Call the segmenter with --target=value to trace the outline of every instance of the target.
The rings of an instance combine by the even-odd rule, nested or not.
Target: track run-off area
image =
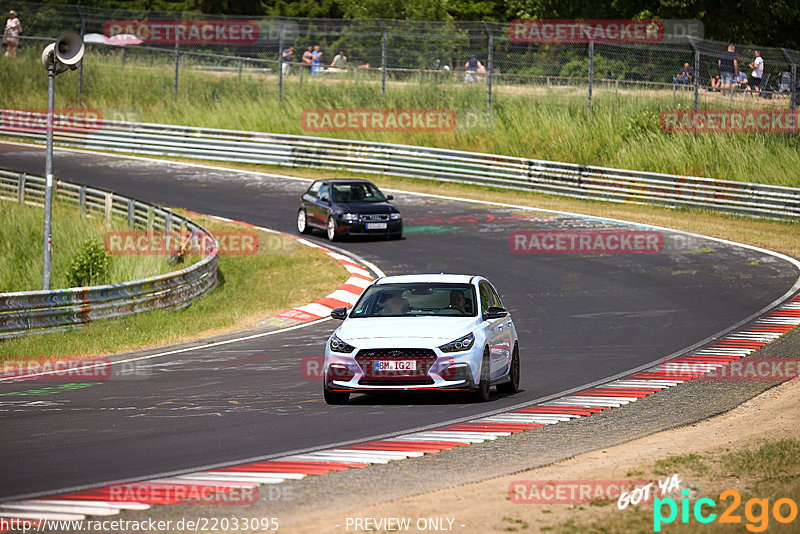
[[[40,382],[0,382],[0,423],[5,437],[0,441],[0,500],[5,501],[103,485],[114,481],[151,479],[225,464],[269,459],[433,427],[547,399],[639,369],[709,341],[791,296],[798,282],[798,264],[788,258],[748,246],[661,229],[664,247],[658,254],[531,254],[514,251],[512,233],[539,230],[564,231],[653,230],[643,225],[570,214],[392,190],[394,202],[404,216],[405,237],[398,241],[352,240],[335,245],[389,274],[446,272],[484,275],[495,284],[518,329],[521,361],[521,392],[511,395],[493,395],[489,404],[473,404],[456,395],[353,396],[348,406],[329,406],[323,401],[321,380],[309,378],[302,365],[306,358],[322,356],[327,337],[338,323],[330,320],[222,344],[197,347],[141,361],[147,379],[99,381],[79,388],[42,392]],[[228,218],[293,234],[299,198],[310,181],[256,172],[58,149],[54,165],[57,178],[105,188],[150,202]],[[44,164],[43,148],[0,142],[0,168],[41,175]],[[321,232],[307,239],[327,247]]]

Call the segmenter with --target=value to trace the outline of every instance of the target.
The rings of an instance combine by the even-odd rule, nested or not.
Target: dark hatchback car
[[[392,239],[402,238],[402,218],[398,210],[389,203],[393,196],[386,196],[371,182],[364,180],[318,180],[313,183],[301,198],[301,204],[297,214],[297,226],[299,233],[308,234],[314,228],[324,229],[329,240],[335,241],[345,236],[380,236]]]

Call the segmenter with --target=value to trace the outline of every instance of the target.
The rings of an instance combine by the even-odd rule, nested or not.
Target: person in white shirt
[[[757,94],[760,90],[763,75],[764,65],[763,59],[760,55],[760,52],[757,50],[754,52],[755,58],[753,62],[749,64],[750,68],[753,69],[751,74],[750,81],[750,85]]]
[[[345,68],[347,61],[347,57],[345,56],[343,51],[340,51],[333,59],[327,72],[339,72]]]

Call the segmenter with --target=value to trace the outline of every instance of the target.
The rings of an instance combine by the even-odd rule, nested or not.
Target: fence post
[[[179,43],[176,32],[175,43],[175,59],[174,82],[173,94],[175,102],[177,100],[178,92],[179,65],[180,60]]]
[[[135,202],[133,199],[129,199],[127,203],[127,216],[129,229],[132,230],[135,228]]]
[[[278,96],[279,104],[282,100],[283,78],[284,62],[283,55],[284,39],[285,31],[283,26],[282,21],[278,21],[280,26],[279,41],[279,49],[278,53],[279,57],[279,69],[278,92]]]
[[[385,27],[382,21],[378,18],[378,22],[381,28],[382,32],[381,66],[381,96],[384,97],[385,95],[386,71],[386,60],[387,38],[387,32]]]
[[[81,186],[79,189],[79,204],[81,217],[85,217],[86,213],[86,186]]]
[[[18,202],[23,205],[25,201],[26,173],[20,173],[18,183]]]
[[[488,35],[488,44],[487,67],[488,72],[487,77],[487,106],[490,111],[492,107],[492,92],[493,70],[493,49],[494,45],[492,32],[487,23],[483,21],[484,27]]]
[[[78,83],[79,103],[82,99],[83,77],[83,63],[84,63],[83,59],[79,63],[79,78]],[[76,6],[76,9],[80,17],[81,21],[80,34],[83,39],[85,32],[85,19],[82,11],[80,6]]]
[[[797,91],[797,65],[793,56],[789,54],[785,48],[781,48],[781,50],[788,61],[791,65],[791,69],[790,108],[792,116],[792,132],[789,134],[792,139],[796,134],[796,113]]]
[[[700,53],[699,49],[696,45],[692,36],[687,35],[687,38],[694,51],[694,103],[693,126],[693,133],[696,138],[697,132],[696,130],[697,126],[697,117],[699,109],[699,88],[700,66]]]
[[[106,193],[105,198],[104,215],[105,213],[105,225],[110,227],[111,221],[113,202],[113,193],[108,192],[110,193]]]
[[[593,72],[594,50],[594,42],[590,40],[589,45],[589,55],[588,78],[588,112],[590,116],[592,112],[592,101],[593,79]]]
[[[164,229],[165,235],[169,235],[171,231],[172,227],[172,216],[171,212],[167,211],[164,214]]]
[[[241,84],[242,74],[243,62],[241,58],[238,61],[238,83]]]

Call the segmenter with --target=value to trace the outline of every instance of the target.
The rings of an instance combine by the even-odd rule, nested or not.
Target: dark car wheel
[[[324,387],[324,398],[326,403],[330,405],[340,405],[347,404],[350,394],[349,392],[334,391],[330,391],[327,387]]]
[[[502,384],[498,384],[497,387],[498,392],[505,393],[515,393],[519,391],[520,370],[519,351],[518,346],[515,344],[512,355],[512,359],[509,372],[509,381]]]
[[[482,357],[481,366],[480,381],[477,388],[473,393],[473,400],[476,402],[485,402],[489,400],[490,394],[490,365],[488,348],[486,348]]]
[[[299,233],[303,234],[307,234],[311,233],[311,229],[308,224],[307,219],[307,215],[304,209],[298,210],[297,223],[297,228]]]
[[[339,236],[337,232],[338,228],[338,225],[334,217],[329,217],[327,224],[327,236],[330,241],[335,241],[339,240]]]

